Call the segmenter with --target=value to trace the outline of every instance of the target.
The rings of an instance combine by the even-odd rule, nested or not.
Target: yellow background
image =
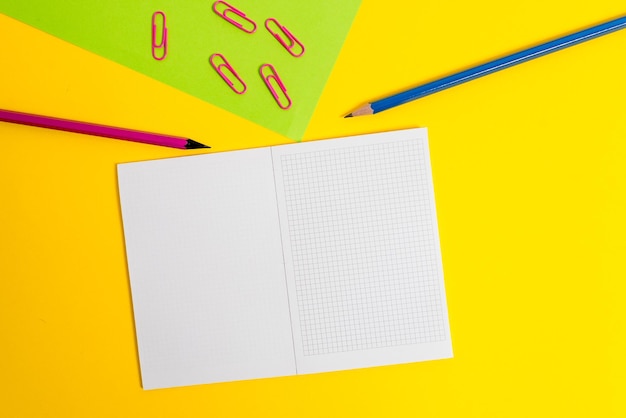
[[[306,134],[307,140],[422,126],[428,126],[454,353],[454,359],[343,372],[149,391],[141,389],[116,177],[116,163],[285,143],[289,140],[115,64],[0,15],[0,108],[50,115],[185,136],[211,144],[212,149],[191,152],[0,123],[0,417],[621,417],[626,416],[626,183],[626,30],[618,32],[437,94],[373,117],[346,119],[340,117],[362,103],[481,62],[626,13],[623,0],[574,3],[566,0],[510,2],[494,1],[364,1]]]

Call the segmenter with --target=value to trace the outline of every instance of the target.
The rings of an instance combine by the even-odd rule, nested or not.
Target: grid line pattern
[[[440,341],[446,340],[445,304],[441,297],[443,280],[440,276],[438,242],[426,142],[410,140],[285,155],[281,156],[288,227],[304,355],[307,356]]]

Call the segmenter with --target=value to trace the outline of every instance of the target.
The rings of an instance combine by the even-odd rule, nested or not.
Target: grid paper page
[[[334,147],[329,140],[310,145],[310,149],[292,147],[274,155],[275,170],[280,172],[278,184],[280,202],[284,200],[281,222],[293,316],[297,315],[295,335],[303,357],[383,350],[390,348],[443,343],[449,349],[449,333],[427,141],[414,139],[390,140],[375,134],[375,141],[348,141],[349,146]]]

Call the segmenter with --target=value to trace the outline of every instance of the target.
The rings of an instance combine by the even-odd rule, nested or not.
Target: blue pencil
[[[626,28],[626,15],[619,18],[603,23],[521,51],[495,60],[419,86],[397,94],[364,105],[345,116],[345,118],[375,114],[406,103],[478,78],[548,54],[621,29]]]

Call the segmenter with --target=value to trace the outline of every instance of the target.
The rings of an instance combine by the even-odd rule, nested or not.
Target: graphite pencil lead
[[[198,142],[191,139],[187,139],[187,143],[185,147],[187,149],[192,149],[207,148],[211,148],[211,147]]]

